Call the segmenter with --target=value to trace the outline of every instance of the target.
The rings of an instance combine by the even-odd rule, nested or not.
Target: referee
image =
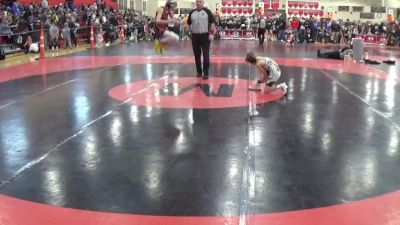
[[[213,39],[215,32],[216,34],[215,20],[214,16],[210,10],[204,7],[204,0],[196,0],[196,8],[190,11],[188,18],[188,24],[191,28],[192,38],[192,45],[195,58],[196,65],[197,71],[197,77],[203,77],[203,79],[208,79],[209,71],[210,61],[209,57],[210,43]],[[201,54],[203,51],[203,68],[201,62]]]

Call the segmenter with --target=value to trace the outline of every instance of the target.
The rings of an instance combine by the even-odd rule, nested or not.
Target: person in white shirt
[[[265,84],[264,92],[267,93],[280,89],[286,94],[288,86],[287,86],[286,82],[277,85],[277,81],[278,81],[281,75],[281,71],[279,66],[276,61],[270,58],[266,57],[261,57],[257,56],[252,52],[248,52],[245,59],[246,62],[256,66],[259,73],[259,78],[256,83],[254,87],[249,88],[249,90],[258,91],[262,91],[262,85]]]

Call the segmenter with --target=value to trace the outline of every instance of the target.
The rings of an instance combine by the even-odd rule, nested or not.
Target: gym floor
[[[370,58],[379,61],[391,58],[397,61],[396,65],[374,65],[316,58],[316,52],[324,45],[312,44],[300,44],[292,48],[284,47],[284,43],[276,42],[260,45],[255,41],[226,40],[213,42],[209,81],[197,77],[190,41],[183,41],[177,46],[172,46],[161,56],[154,54],[151,43],[122,44],[4,67],[0,71],[0,225],[50,224],[121,225],[129,224],[148,225],[162,224],[185,225],[400,225],[400,127],[399,50],[377,46],[366,46]],[[287,82],[289,87],[287,96],[280,90],[267,94],[247,90],[257,78],[257,70],[243,61],[247,51],[274,58],[280,64],[282,72],[279,82]],[[327,47],[338,50],[338,45]]]

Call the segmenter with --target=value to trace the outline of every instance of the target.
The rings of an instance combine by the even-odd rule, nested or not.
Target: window
[[[364,11],[364,7],[362,6],[353,6],[352,8],[353,12],[363,12]]]
[[[147,1],[143,1],[143,12],[146,13],[147,11]]]
[[[348,6],[339,6],[338,9],[338,11],[349,12],[350,11],[350,7]]]
[[[360,12],[360,18],[363,19],[375,19],[375,13],[370,13]]]
[[[371,6],[371,13],[377,12],[378,13],[386,13],[386,7],[375,6]]]

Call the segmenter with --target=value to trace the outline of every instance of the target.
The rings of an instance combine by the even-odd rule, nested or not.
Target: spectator
[[[74,47],[78,47],[77,40],[78,39],[76,35],[76,34],[79,24],[78,25],[75,23],[75,19],[74,18],[70,18],[69,23],[68,21],[68,26],[70,30],[70,36],[72,44]]]
[[[48,7],[48,1],[46,0],[42,0],[42,7],[43,9],[47,9]]]
[[[13,33],[11,30],[11,26],[10,26],[6,23],[8,22],[4,20],[0,20],[0,35],[4,35],[3,36],[14,34]]]
[[[49,31],[50,39],[50,44],[49,46],[52,50],[53,52],[54,50],[58,51],[59,47],[59,40],[58,40],[60,33],[59,35],[59,30],[57,26],[54,23],[54,21],[52,21],[50,27]]]
[[[65,22],[62,30],[62,34],[64,42],[64,48],[67,48],[67,46],[71,48],[72,48],[71,41],[71,36],[70,29],[68,25],[68,22]]]

